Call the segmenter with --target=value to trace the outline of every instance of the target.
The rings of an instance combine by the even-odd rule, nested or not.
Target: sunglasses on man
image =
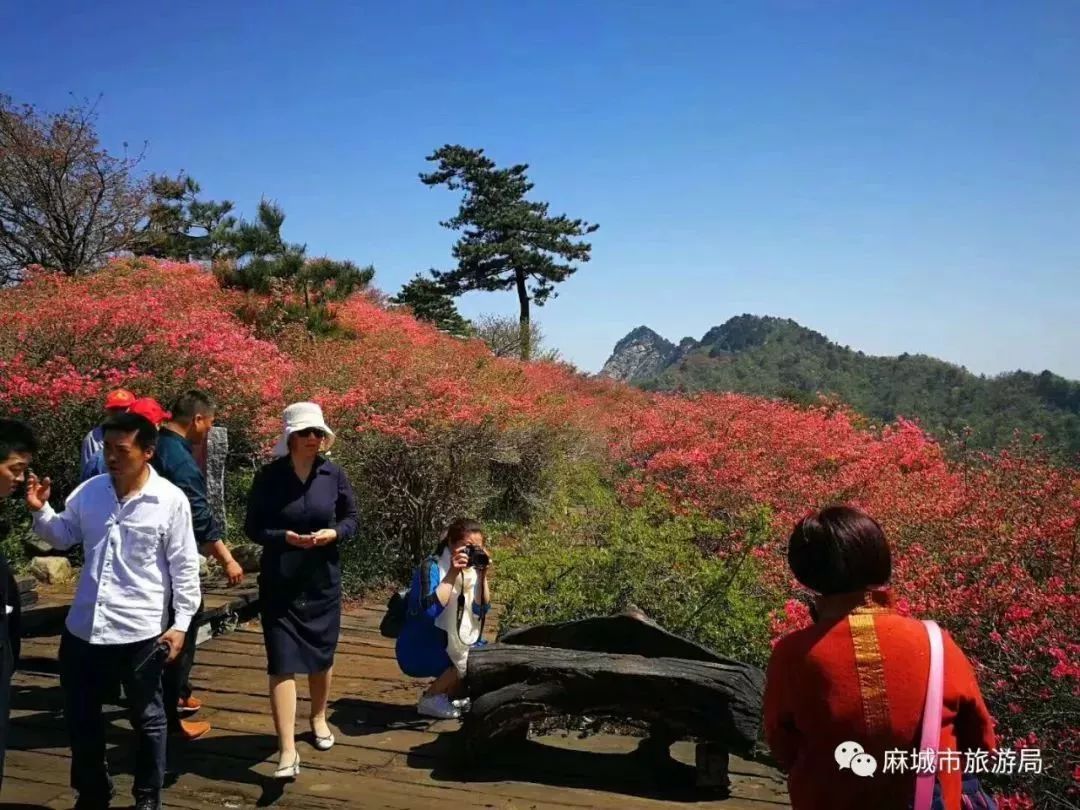
[[[325,438],[326,434],[323,430],[316,428],[308,428],[296,431],[294,435],[304,438],[315,436],[319,438]]]

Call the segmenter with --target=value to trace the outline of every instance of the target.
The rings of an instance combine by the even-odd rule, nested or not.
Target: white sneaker
[[[425,716],[443,719],[453,719],[461,717],[461,711],[451,703],[446,694],[423,695],[417,705],[418,713]]]

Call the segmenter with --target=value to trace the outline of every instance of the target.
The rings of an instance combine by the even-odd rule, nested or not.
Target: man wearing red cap
[[[107,473],[103,457],[104,437],[102,426],[98,424],[83,440],[81,451],[80,470],[80,483],[96,475]],[[136,396],[126,389],[115,389],[107,395],[104,407],[106,418],[115,414],[126,412],[136,400]]]
[[[137,414],[146,418],[157,428],[160,428],[162,424],[172,417],[171,413],[163,408],[156,400],[150,397],[138,398],[128,409],[128,412]]]
[[[127,412],[135,414],[145,418],[158,428],[172,416],[155,399],[148,397],[134,399],[127,405],[116,404],[107,412],[111,414]],[[84,461],[81,482],[97,475],[105,474],[106,470],[103,445],[96,452],[89,462]],[[112,399],[114,395],[118,393],[131,396],[128,391],[122,391],[110,393],[110,399],[107,403],[111,400],[115,403],[123,402],[123,398]],[[93,431],[84,441],[83,450],[85,455],[87,444],[93,436]]]
[[[28,475],[26,501],[33,514],[33,531],[58,551],[82,545],[85,561],[60,644],[60,677],[71,748],[71,785],[79,793],[75,807],[96,810],[108,809],[114,792],[106,758],[107,744],[103,702],[120,682],[129,699],[129,717],[136,741],[133,789],[136,810],[160,810],[166,766],[167,726],[161,679],[164,664],[180,655],[201,601],[198,557],[189,502],[183,491],[160,476],[149,463],[157,447],[158,430],[147,418],[131,411],[111,416],[104,426],[108,474],[94,477],[77,487],[66,500],[64,511],[57,514],[49,504],[51,481]]]

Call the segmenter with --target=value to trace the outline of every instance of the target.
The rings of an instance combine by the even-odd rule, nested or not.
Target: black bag
[[[387,603],[387,610],[380,624],[380,632],[382,636],[389,638],[397,638],[405,624],[408,608],[409,588],[393,592]]]

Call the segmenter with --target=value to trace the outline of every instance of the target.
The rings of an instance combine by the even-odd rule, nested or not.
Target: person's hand
[[[479,569],[480,576],[485,577],[491,577],[493,566],[493,556],[489,547],[481,545],[482,550],[488,555],[488,564],[484,567]]]
[[[234,559],[230,558],[224,567],[224,572],[230,586],[238,585],[242,582],[244,575],[244,571],[241,565]]]
[[[313,544],[312,537],[309,535],[300,535],[291,531],[286,531],[285,536],[286,543],[296,547],[305,549],[310,548]]]
[[[465,546],[452,553],[450,564],[450,569],[448,573],[452,576],[458,575],[468,567],[469,557]]]
[[[171,629],[162,635],[157,641],[167,644],[169,648],[169,654],[167,658],[167,662],[172,662],[178,657],[183,647],[186,633],[177,629]]]
[[[35,474],[31,473],[27,478],[26,489],[26,501],[31,511],[36,512],[41,510],[47,503],[51,493],[51,479],[47,477],[40,481]]]
[[[337,532],[333,529],[323,529],[316,532],[312,535],[313,539],[313,545],[318,546],[326,545],[337,540]]]

